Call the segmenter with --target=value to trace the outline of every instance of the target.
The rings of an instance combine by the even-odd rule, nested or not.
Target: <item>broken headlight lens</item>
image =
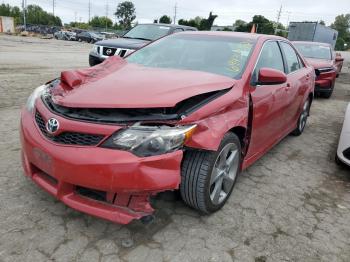
[[[28,98],[26,104],[26,108],[29,112],[33,112],[33,111],[37,98],[42,96],[43,94],[47,92],[48,87],[47,85],[44,85],[37,87]]]
[[[135,125],[117,132],[110,137],[102,146],[103,147],[123,150],[132,152],[134,154],[141,157],[159,155],[172,152],[182,147],[187,140],[191,137],[197,125],[171,127],[167,126],[145,126]]]

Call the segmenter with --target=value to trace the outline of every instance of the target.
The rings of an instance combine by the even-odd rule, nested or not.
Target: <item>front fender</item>
[[[197,124],[197,128],[189,141],[185,142],[187,147],[216,151],[219,147],[222,140],[225,134],[235,127],[242,127],[247,128],[248,122],[248,115],[249,107],[248,98],[242,95],[242,93],[233,91],[214,101],[197,111],[187,118],[180,122],[185,125],[187,121]],[[195,119],[201,119],[197,121],[190,121]]]

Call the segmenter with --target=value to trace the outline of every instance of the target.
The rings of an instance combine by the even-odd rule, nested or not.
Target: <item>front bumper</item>
[[[80,211],[121,224],[126,224],[134,219],[138,219],[151,214],[153,210],[149,203],[149,197],[161,191],[178,189],[180,182],[180,168],[183,152],[178,151],[164,155],[140,158],[128,152],[102,148],[98,146],[74,146],[58,144],[48,139],[42,134],[35,121],[34,116],[24,108],[21,117],[21,127],[22,161],[25,174],[41,187],[69,206]],[[121,127],[109,126],[73,121],[54,115],[63,130],[72,131],[99,132],[107,137]],[[54,116],[41,101],[37,101],[37,109],[46,120]],[[89,191],[93,196],[96,192],[102,196],[102,200],[80,194],[82,187],[84,192]]]
[[[90,52],[89,57],[89,64],[90,66],[94,66],[101,63],[106,59],[102,57],[101,57],[97,54],[93,52]]]

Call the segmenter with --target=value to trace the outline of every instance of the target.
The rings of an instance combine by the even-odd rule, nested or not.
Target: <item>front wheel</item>
[[[224,137],[217,152],[207,151],[194,151],[190,150],[185,153],[182,167],[180,191],[182,198],[186,204],[206,214],[212,213],[223,207],[230,195],[232,191],[240,171],[241,155],[241,146],[239,138],[234,133],[227,133]]]
[[[305,128],[307,121],[308,115],[309,117],[310,105],[311,107],[310,99],[307,99],[304,104],[303,107],[302,111],[299,117],[296,129],[292,132],[292,135],[297,136],[301,135],[303,132]]]

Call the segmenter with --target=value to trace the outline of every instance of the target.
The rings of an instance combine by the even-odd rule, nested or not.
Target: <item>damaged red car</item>
[[[61,77],[36,89],[29,98],[21,114],[21,129],[22,157],[25,174],[41,187],[72,208],[110,221],[125,224],[135,219],[148,220],[154,211],[149,199],[162,191],[179,190],[185,203],[206,214],[219,210],[229,198],[240,172],[252,164],[288,134],[300,135],[304,130],[313,98],[314,86],[313,68],[307,65],[291,43],[280,37],[254,34],[219,32],[186,32],[165,37],[135,52],[126,58],[112,57],[100,65],[87,69],[62,72]]]
[[[343,61],[344,60],[339,53],[337,55],[333,50],[331,45],[326,43],[297,41],[293,43],[298,50],[305,58],[308,63],[314,67],[316,76],[315,87],[315,92],[325,98],[330,98],[333,92],[335,84],[336,79],[339,75],[342,69]]]

